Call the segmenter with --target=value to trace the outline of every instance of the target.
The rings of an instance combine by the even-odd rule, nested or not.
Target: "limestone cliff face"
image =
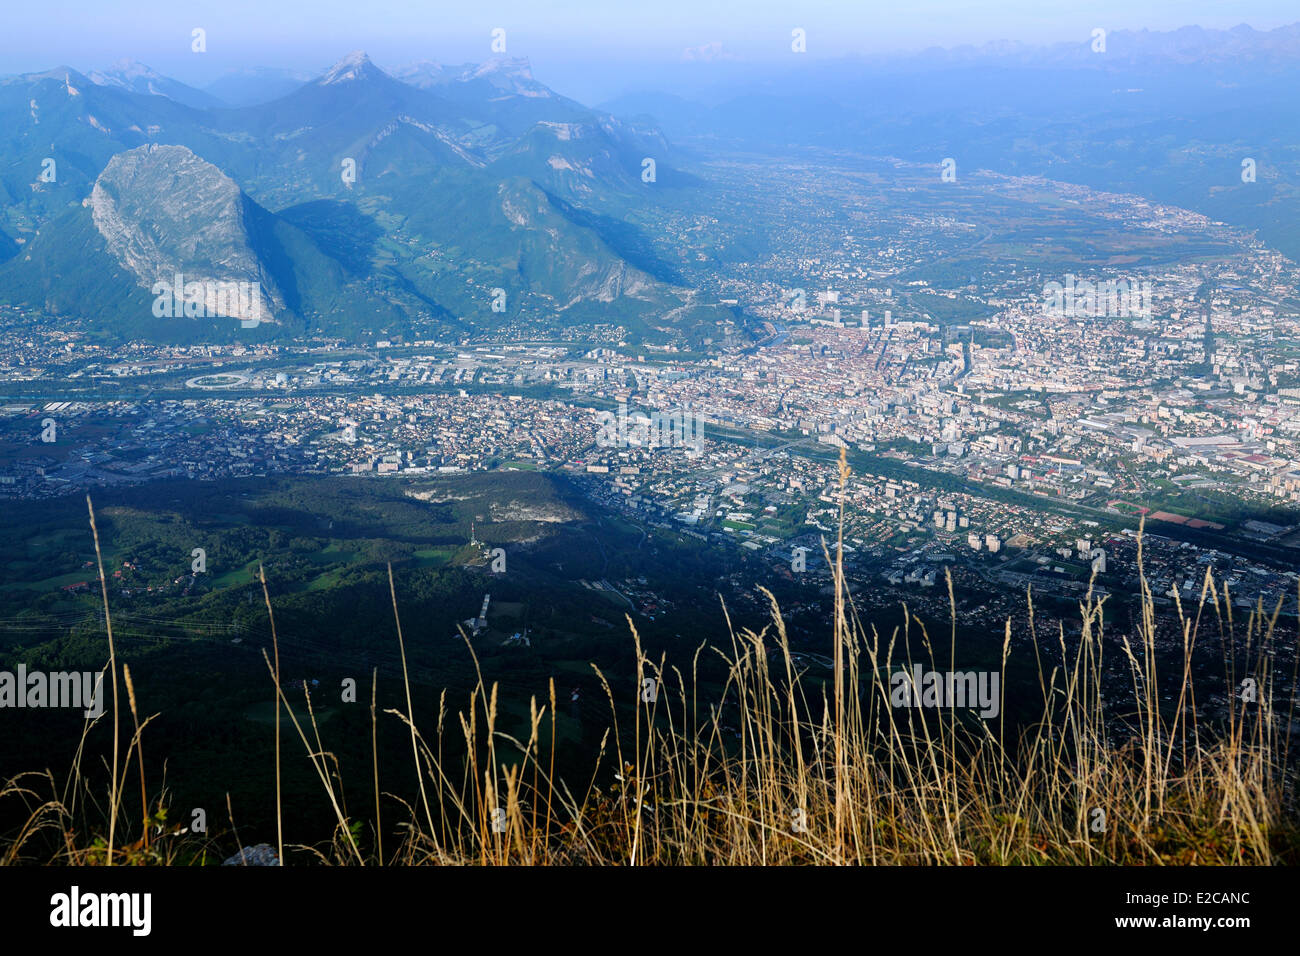
[[[148,145],[114,155],[96,181],[89,200],[94,223],[113,257],[145,287],[152,290],[157,282],[172,287],[176,275],[182,275],[192,298],[199,292],[206,314],[272,321],[284,307],[283,296],[256,253],[252,203],[230,178],[183,146]],[[244,297],[226,295],[228,287],[244,283]],[[202,283],[201,291],[190,283]]]

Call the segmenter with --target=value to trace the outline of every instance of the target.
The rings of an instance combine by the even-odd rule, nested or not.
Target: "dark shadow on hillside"
[[[350,203],[334,200],[318,200],[288,207],[278,212],[279,216],[308,234],[323,253],[338,262],[351,276],[369,276],[371,261],[377,242],[383,231],[380,226]]]

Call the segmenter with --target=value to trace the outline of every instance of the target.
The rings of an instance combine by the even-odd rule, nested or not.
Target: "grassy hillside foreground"
[[[498,687],[483,682],[460,704],[441,698],[437,726],[414,727],[403,709],[378,709],[369,690],[372,735],[383,721],[398,721],[410,734],[410,765],[381,767],[376,747],[370,805],[348,807],[321,708],[301,687],[280,686],[273,602],[262,584],[273,640],[265,654],[267,683],[283,704],[265,724],[276,740],[276,788],[265,796],[277,814],[276,854],[290,864],[370,865],[1001,864],[1286,864],[1300,862],[1300,827],[1291,744],[1297,672],[1274,673],[1275,658],[1296,659],[1293,636],[1281,635],[1277,611],[1259,607],[1245,620],[1234,620],[1226,590],[1207,574],[1197,608],[1177,607],[1186,664],[1181,674],[1157,671],[1155,597],[1144,589],[1141,618],[1129,633],[1117,632],[1092,594],[1081,604],[1078,635],[1036,633],[1035,645],[1059,641],[1067,666],[1039,669],[1043,715],[1033,726],[1014,726],[958,706],[898,707],[898,668],[943,671],[920,620],[883,635],[862,618],[844,586],[837,555],[827,555],[836,567],[832,683],[813,686],[801,679],[775,598],[768,627],[731,633],[687,662],[648,658],[630,617],[628,638],[637,651],[637,699],[623,702],[595,667],[610,704],[609,728],[586,780],[555,778],[558,691],[530,702],[531,735],[523,740],[498,731]],[[167,781],[147,780],[141,750],[148,742],[147,701],[137,700],[129,669],[116,658],[107,588],[103,587],[110,687],[102,719],[119,728],[113,753],[91,753],[84,746],[65,778],[45,769],[5,781],[0,802],[24,807],[25,825],[0,837],[0,860],[8,864],[197,865],[218,863],[239,847],[239,819],[210,820],[201,834],[169,804]],[[292,807],[281,806],[280,772],[291,761],[311,764],[337,823],[332,841],[310,847],[293,843]],[[1223,721],[1202,722],[1189,660],[1198,640],[1222,643],[1227,687],[1240,688]],[[1131,699],[1114,702],[1101,694],[1101,663],[1110,654],[1123,654],[1133,681]],[[723,700],[699,698],[696,679],[702,655],[722,655],[730,671]],[[418,778],[418,801],[409,802],[385,792],[381,779]],[[84,766],[111,770],[104,792],[87,784]],[[405,660],[400,608],[393,591],[393,640]],[[1008,620],[1001,663],[1005,675],[1013,634]]]

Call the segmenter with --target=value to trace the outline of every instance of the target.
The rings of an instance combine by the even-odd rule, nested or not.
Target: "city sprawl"
[[[994,260],[953,291],[934,292],[925,279],[899,279],[900,265],[978,244],[995,232],[951,219],[904,216],[888,237],[844,235],[857,210],[801,233],[764,263],[738,263],[701,289],[754,323],[749,339],[730,328],[707,356],[675,345],[630,344],[618,326],[523,342],[511,333],[457,341],[385,341],[362,351],[337,342],[211,346],[134,345],[116,353],[77,335],[17,336],[4,358],[6,454],[0,488],[8,496],[41,497],[163,477],[206,479],[282,473],[381,476],[462,473],[508,466],[576,474],[592,497],[648,522],[785,561],[801,546],[816,557],[837,523],[835,452],[851,452],[844,539],[853,562],[900,589],[933,587],[952,566],[1015,594],[1028,587],[1065,596],[1135,586],[1136,531],[1144,520],[1147,567],[1161,602],[1199,598],[1207,568],[1221,574],[1239,604],[1295,607],[1296,580],[1287,549],[1300,541],[1300,528],[1288,521],[1223,519],[1300,502],[1300,345],[1294,335],[1296,266],[1260,243],[1203,217],[1120,196],[1062,187],[1052,192],[1131,233],[1147,230],[1216,249],[1214,260],[1131,270],[1095,266],[1053,276]],[[1119,277],[1153,290],[1146,305],[1058,292]],[[698,422],[700,453],[636,427],[670,413]],[[991,194],[1041,193],[1046,183],[995,178]],[[20,400],[21,391],[65,393],[63,400]],[[604,441],[601,420],[623,423]]]

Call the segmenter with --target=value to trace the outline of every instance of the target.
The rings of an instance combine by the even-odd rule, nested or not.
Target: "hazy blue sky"
[[[131,56],[179,79],[201,85],[234,68],[271,64],[316,72],[350,50],[364,47],[380,66],[396,66],[420,58],[452,63],[487,59],[492,28],[507,30],[507,54],[530,57],[537,77],[575,95],[589,96],[638,86],[635,70],[681,61],[685,50],[719,43],[724,54],[754,61],[789,56],[790,30],[805,28],[810,58],[897,51],[1008,39],[1037,43],[1086,38],[1091,28],[1167,30],[1190,24],[1222,28],[1244,23],[1262,30],[1300,20],[1297,0],[1003,0],[994,3],[959,0],[711,0],[483,0],[455,3],[422,0],[138,0],[19,0],[7,3],[0,38],[0,73],[36,71],[64,63],[85,71]],[[201,55],[190,52],[190,32],[196,26],[207,30],[208,51]]]

